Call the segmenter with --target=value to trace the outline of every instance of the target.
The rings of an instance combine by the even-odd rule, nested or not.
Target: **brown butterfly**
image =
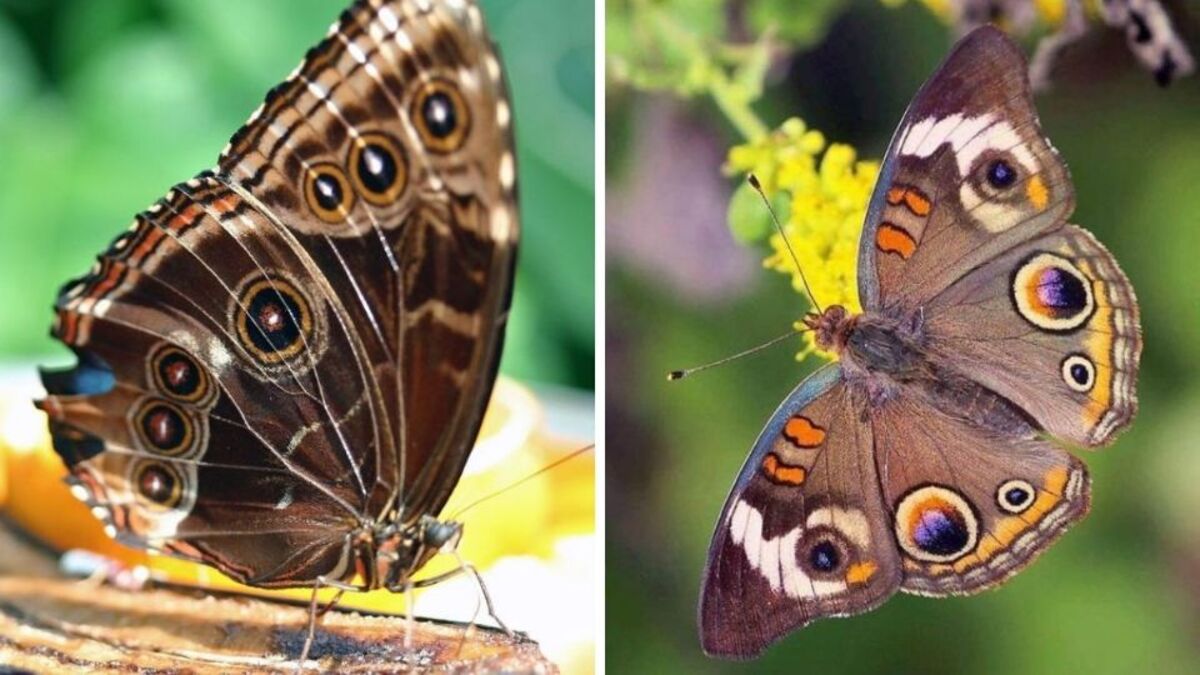
[[[518,230],[511,115],[501,68],[476,5],[466,0],[358,0],[233,138],[214,169],[175,187],[115,239],[88,274],[62,287],[52,334],[78,354],[76,367],[42,374],[49,395],[38,404],[48,414],[55,448],[70,468],[72,487],[120,542],[204,563],[249,586],[406,590],[422,583],[411,578],[434,554],[457,543],[462,525],[437,519],[473,446],[495,377],[511,297]]]
[[[701,645],[712,656],[752,658],[782,636],[819,618],[855,614],[876,607],[897,591],[933,596],[974,593],[995,586],[1022,569],[1089,510],[1090,480],[1084,464],[1046,439],[1095,448],[1111,441],[1136,413],[1135,383],[1141,345],[1138,311],[1132,287],[1109,252],[1086,231],[1067,222],[1075,203],[1067,169],[1040,130],[1020,50],[998,30],[984,26],[965,37],[913,100],[889,147],[868,212],[860,244],[858,283],[863,314],[852,315],[837,305],[805,318],[819,345],[839,358],[810,376],[783,402],[761,433],[727,500],[711,543],[699,609]]]

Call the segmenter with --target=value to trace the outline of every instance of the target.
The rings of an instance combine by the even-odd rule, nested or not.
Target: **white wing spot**
[[[500,159],[499,168],[499,177],[503,188],[507,191],[512,189],[515,181],[515,164],[513,156],[511,152],[505,152]]]
[[[378,14],[379,19],[388,32],[396,32],[399,28],[399,22],[396,16],[390,7],[384,6],[379,9]]]

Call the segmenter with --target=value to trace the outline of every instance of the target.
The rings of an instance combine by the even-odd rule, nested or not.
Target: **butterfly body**
[[[730,658],[750,658],[787,633],[817,619],[868,611],[898,591],[935,596],[970,594],[998,585],[1026,566],[1090,509],[1090,482],[1085,465],[1059,445],[1094,447],[1109,443],[1136,413],[1135,381],[1142,340],[1133,290],[1110,253],[1087,231],[1067,223],[1075,198],[1065,166],[1039,129],[1021,52],[1000,31],[986,26],[965,37],[915,97],[888,148],[859,244],[859,315],[836,305],[804,318],[819,347],[837,358],[808,377],[785,399],[762,430],[728,497],[710,546],[699,610],[701,644],[708,654]]]
[[[931,370],[923,350],[923,337],[920,313],[915,311],[907,316],[890,316],[870,312],[854,315],[849,315],[843,307],[835,305],[828,308],[820,315],[809,315],[805,320],[806,325],[815,330],[814,340],[820,349],[836,354],[848,384],[862,391],[873,403],[880,404],[895,394],[903,383],[929,376]]]

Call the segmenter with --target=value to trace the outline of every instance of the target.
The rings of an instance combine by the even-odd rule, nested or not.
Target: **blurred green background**
[[[1045,130],[1070,166],[1079,199],[1074,221],[1088,227],[1112,250],[1138,290],[1145,336],[1138,419],[1114,446],[1085,454],[1094,479],[1092,513],[1028,569],[1000,588],[974,597],[936,600],[898,594],[879,610],[853,618],[821,621],[784,639],[758,661],[742,664],[708,660],[699,650],[695,614],[706,549],[723,501],[756,435],[780,400],[819,362],[795,363],[799,341],[674,384],[664,381],[666,371],[715,360],[783,333],[807,308],[784,276],[761,269],[762,252],[734,245],[726,221],[727,200],[740,179],[719,172],[729,146],[743,141],[710,97],[682,99],[674,92],[651,93],[613,77],[613,50],[628,58],[633,7],[667,7],[706,30],[737,41],[778,16],[794,47],[773,55],[765,96],[754,109],[771,127],[796,114],[835,141],[850,142],[867,158],[880,157],[912,94],[939,63],[954,40],[953,32],[917,2],[891,9],[878,2],[650,2],[610,0],[608,7],[607,182],[607,666],[612,672],[1013,673],[1195,673],[1200,666],[1200,280],[1200,82],[1194,75],[1161,90],[1130,55],[1120,34],[1102,27],[1065,53],[1054,72],[1054,88],[1036,98]],[[1194,17],[1179,23],[1195,54],[1199,32]]]
[[[293,68],[349,2],[323,0],[0,0],[0,308],[0,362],[25,364],[37,360],[68,361],[67,352],[47,337],[57,286],[88,269],[94,257],[132,218],[174,185],[213,165],[221,149],[273,86]],[[591,0],[483,0],[492,38],[499,43],[514,101],[523,230],[514,304],[502,370],[523,380],[591,388],[594,380],[594,7]]]

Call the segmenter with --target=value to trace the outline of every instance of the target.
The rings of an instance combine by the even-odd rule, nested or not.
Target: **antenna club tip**
[[[757,189],[761,189],[761,184],[757,177],[754,173],[749,173],[747,179],[751,186]]]
[[[684,371],[675,370],[677,371],[672,371],[667,374],[666,379],[669,381],[673,381],[682,379],[685,375]]]

